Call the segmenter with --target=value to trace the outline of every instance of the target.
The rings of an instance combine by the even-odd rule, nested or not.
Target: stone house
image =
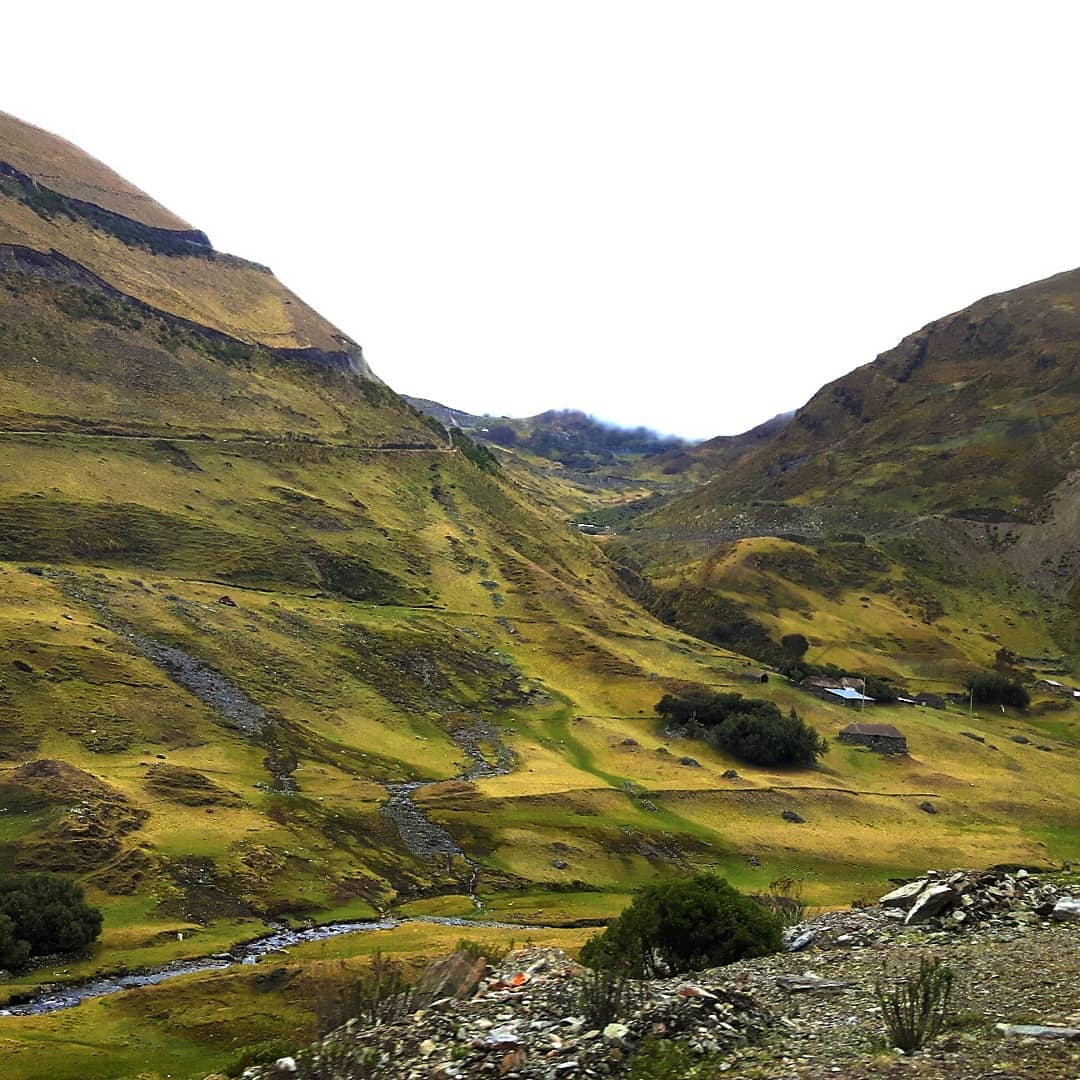
[[[916,695],[914,699],[915,704],[922,706],[941,710],[946,708],[946,704],[945,699],[941,695],[925,692]]]
[[[1035,682],[1033,688],[1035,691],[1063,696],[1072,696],[1072,689],[1058,681],[1046,677]]]
[[[842,689],[843,686],[840,680],[813,676],[808,676],[801,680],[798,685],[802,689],[819,697],[824,698],[828,690],[835,689]]]
[[[879,753],[890,754],[908,754],[906,738],[895,726],[884,724],[855,722],[842,729],[838,735],[840,741],[848,744],[864,746]]]

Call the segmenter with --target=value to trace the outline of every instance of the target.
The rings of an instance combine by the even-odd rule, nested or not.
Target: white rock
[[[950,886],[942,884],[928,886],[918,897],[905,918],[905,924],[916,924],[924,921],[939,913],[957,898],[957,894]]]
[[[785,947],[787,951],[792,952],[799,951],[813,943],[817,935],[814,930],[808,930],[796,936],[793,940],[786,943]]]
[[[294,1073],[298,1071],[298,1067],[295,1058],[291,1056],[286,1056],[275,1060],[275,1068],[281,1072]]]
[[[879,903],[883,908],[898,907],[904,909],[910,908],[920,893],[926,888],[928,883],[927,878],[922,878],[904,885],[881,897]]]
[[[1080,919],[1080,900],[1070,897],[1062,897],[1055,905],[1050,917],[1053,921],[1072,921]]]
[[[627,1025],[616,1022],[611,1022],[603,1030],[603,1036],[606,1043],[625,1049],[631,1049],[633,1044],[628,1040],[629,1030]]]
[[[436,1044],[432,1039],[428,1038],[421,1042],[418,1049],[422,1057],[427,1058],[436,1050]]]
[[[1080,1028],[1045,1025],[1019,1024],[1010,1025],[999,1022],[995,1027],[1004,1035],[1034,1038],[1055,1039],[1060,1039],[1068,1041],[1080,1040]]]

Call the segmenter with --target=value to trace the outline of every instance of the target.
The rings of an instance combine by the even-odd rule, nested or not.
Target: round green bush
[[[66,878],[51,873],[21,873],[16,875],[0,876],[0,969],[15,970],[34,957],[55,953],[70,953],[82,950],[99,936],[103,919],[100,911],[86,904],[82,888]]]
[[[696,971],[778,951],[781,946],[781,924],[779,918],[711,872],[648,884],[636,893],[629,907],[602,932],[588,941],[581,950],[581,962],[591,967],[623,970],[637,978]]]

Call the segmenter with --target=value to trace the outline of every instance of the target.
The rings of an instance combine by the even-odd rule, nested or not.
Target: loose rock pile
[[[769,1010],[738,989],[705,988],[689,977],[630,984],[626,1011],[617,1021],[591,1027],[582,1009],[582,968],[557,949],[523,949],[512,953],[487,979],[481,980],[473,997],[461,1001],[447,984],[448,995],[396,1022],[362,1030],[349,1024],[323,1043],[328,1059],[362,1047],[367,1070],[350,1074],[400,1080],[448,1080],[487,1076],[543,1080],[607,1077],[622,1074],[630,1053],[647,1037],[685,1039],[698,1052],[732,1049],[759,1039],[774,1021]],[[299,1070],[296,1060],[284,1057],[271,1071],[249,1070],[244,1077],[287,1077]]]
[[[933,928],[971,928],[986,925],[1012,925],[1044,919],[1067,921],[1080,918],[1080,900],[1063,893],[1055,884],[1043,881],[1022,869],[1014,872],[991,870],[982,872],[959,870],[945,873],[929,872],[923,877],[903,885],[882,897],[880,903],[887,916],[906,925],[925,924]]]

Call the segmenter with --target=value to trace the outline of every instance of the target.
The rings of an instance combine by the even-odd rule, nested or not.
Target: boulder
[[[958,899],[958,894],[952,887],[946,884],[931,884],[918,895],[905,918],[905,924],[912,925],[926,921],[947,909]]]
[[[810,929],[802,932],[796,935],[789,940],[785,942],[785,949],[789,952],[793,952],[800,951],[813,943],[817,936],[816,931]]]
[[[1003,1035],[1031,1038],[1048,1039],[1059,1039],[1069,1041],[1080,1040],[1080,1028],[1049,1025],[1023,1024],[1008,1024],[1000,1023],[995,1026]]]
[[[462,951],[457,951],[442,959],[433,962],[425,969],[417,983],[413,1000],[415,1008],[423,1008],[440,999],[451,997],[460,1000],[470,997],[474,994],[486,970],[487,962],[485,958],[472,956]]]
[[[630,1030],[627,1025],[613,1021],[603,1028],[603,1037],[606,1044],[625,1050],[633,1049],[634,1044],[630,1036]]]
[[[1049,917],[1055,921],[1073,921],[1080,920],[1080,900],[1067,896],[1059,899],[1054,906]]]
[[[845,990],[854,984],[849,981],[827,979],[808,971],[800,975],[782,975],[775,978],[776,985],[786,992],[793,993],[822,992],[835,992]]]
[[[909,881],[898,889],[894,889],[882,896],[878,903],[883,907],[902,907],[905,911],[915,903],[916,896],[927,887],[927,878],[920,878],[915,881]]]
[[[781,815],[784,820],[793,823],[805,823],[805,819],[795,811],[789,810],[784,810]]]

